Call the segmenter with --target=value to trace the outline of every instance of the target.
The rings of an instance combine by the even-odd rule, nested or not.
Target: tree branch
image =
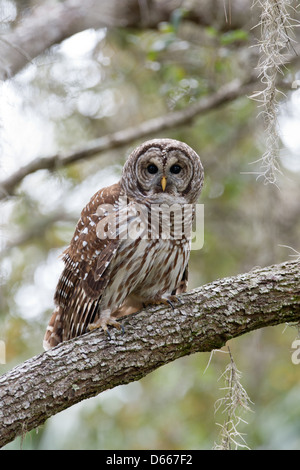
[[[82,400],[96,395],[105,390],[140,379],[157,368],[178,358],[193,353],[207,351],[222,347],[230,338],[236,337],[256,329],[281,323],[300,321],[300,280],[299,261],[284,263],[233,277],[222,279],[201,287],[181,297],[185,303],[172,311],[164,307],[150,307],[124,319],[125,335],[112,331],[112,340],[108,341],[103,332],[98,330],[66,342],[51,350],[29,359],[0,378],[0,447],[14,439],[17,435],[22,434],[44,423],[47,418],[65,409]]]
[[[247,82],[242,83],[237,79],[223,86],[216,92],[208,96],[202,98],[190,106],[178,111],[171,112],[163,116],[151,119],[140,124],[99,138],[92,141],[87,144],[82,148],[65,154],[57,154],[46,157],[37,158],[19,169],[5,180],[0,181],[0,200],[13,193],[17,185],[28,175],[42,169],[54,170],[84,159],[90,158],[101,153],[109,150],[116,149],[137,140],[156,133],[175,128],[181,125],[186,125],[204,113],[208,112],[249,93],[253,92],[253,85],[256,79],[252,76]]]

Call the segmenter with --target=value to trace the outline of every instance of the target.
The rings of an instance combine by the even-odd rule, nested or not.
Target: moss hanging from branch
[[[283,74],[283,69],[286,62],[286,53],[291,43],[291,30],[296,22],[291,17],[291,12],[293,9],[291,0],[256,0],[253,5],[261,9],[260,21],[257,26],[261,26],[261,37],[259,43],[259,53],[260,57],[258,65],[259,76],[261,81],[264,86],[262,90],[254,93],[252,97],[260,102],[265,125],[266,143],[266,150],[261,159],[261,169],[257,177],[263,177],[265,182],[276,184],[277,180],[277,176],[280,171],[279,161],[280,147],[280,141],[278,121],[278,94],[280,93],[276,86],[278,74]]]
[[[240,381],[241,377],[241,373],[237,368],[230,350],[229,345],[227,348],[230,356],[230,361],[221,377],[225,379],[225,386],[222,390],[226,390],[226,395],[215,402],[215,412],[217,412],[220,408],[225,416],[224,422],[221,426],[220,443],[215,443],[214,450],[228,450],[242,448],[249,448],[246,443],[244,436],[238,429],[241,423],[248,424],[241,416],[241,411],[251,411],[250,405],[251,401],[248,396]]]

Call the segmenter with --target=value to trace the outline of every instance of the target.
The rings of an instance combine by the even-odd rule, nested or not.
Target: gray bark
[[[95,331],[61,344],[55,348],[32,358],[0,377],[0,447],[22,434],[44,423],[47,418],[82,400],[96,395],[105,390],[140,379],[157,368],[180,357],[198,352],[210,351],[221,347],[230,339],[259,328],[286,322],[300,322],[300,280],[299,261],[284,263],[233,277],[218,280],[182,296],[184,303],[173,311],[162,306],[150,307],[124,319],[125,335],[121,334],[117,331],[112,331],[112,338],[110,342],[102,331]]]

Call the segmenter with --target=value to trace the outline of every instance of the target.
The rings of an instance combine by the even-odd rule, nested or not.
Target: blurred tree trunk
[[[102,331],[93,332],[64,343],[53,349],[30,359],[15,368],[0,378],[0,447],[11,441],[18,435],[23,434],[45,422],[47,418],[85,399],[96,395],[105,390],[140,379],[157,368],[178,358],[192,353],[208,351],[221,347],[231,338],[239,336],[256,329],[281,323],[300,321],[300,280],[299,261],[285,263],[229,278],[222,279],[201,287],[182,297],[184,303],[173,311],[164,307],[150,307],[124,319],[125,334],[113,333],[110,342]]]

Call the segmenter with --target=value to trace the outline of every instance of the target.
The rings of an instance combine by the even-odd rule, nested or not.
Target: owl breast
[[[160,239],[148,240],[149,239],[124,240],[116,257],[111,267],[110,281],[104,294],[101,301],[100,308],[114,310],[120,307],[128,296],[132,296],[136,299],[143,303],[150,303],[158,301],[162,298],[164,294],[170,294],[180,283],[184,271],[187,264],[190,250],[190,242],[185,238],[176,240],[172,239],[164,240]]]

